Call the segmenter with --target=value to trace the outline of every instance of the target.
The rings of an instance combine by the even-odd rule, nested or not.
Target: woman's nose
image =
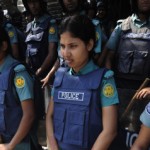
[[[65,57],[69,57],[71,54],[69,49],[68,48],[64,48],[62,51],[62,55]]]

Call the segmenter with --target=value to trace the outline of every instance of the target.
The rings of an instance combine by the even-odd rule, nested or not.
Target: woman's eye
[[[64,45],[60,45],[60,48],[63,49],[66,47]]]
[[[70,45],[70,48],[76,48],[78,46],[76,45]]]

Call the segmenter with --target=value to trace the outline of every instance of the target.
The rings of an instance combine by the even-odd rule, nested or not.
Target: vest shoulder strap
[[[121,27],[122,31],[126,31],[131,29],[130,25],[131,19],[130,15],[129,17],[123,20]]]

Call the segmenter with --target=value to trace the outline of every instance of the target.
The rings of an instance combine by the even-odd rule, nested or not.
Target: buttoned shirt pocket
[[[143,73],[145,66],[145,65],[147,61],[148,55],[148,51],[135,51],[134,53],[132,66],[130,72],[133,73],[139,74],[143,74]]]

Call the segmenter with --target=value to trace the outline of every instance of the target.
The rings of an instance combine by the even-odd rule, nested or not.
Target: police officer
[[[19,53],[18,42],[17,34],[16,29],[8,20],[7,22],[5,18],[4,20],[4,16],[3,11],[1,6],[0,11],[0,25],[2,25],[4,27],[7,32],[9,36],[12,48],[12,54],[14,58],[19,59],[20,59]]]
[[[36,127],[33,125],[35,120],[35,115],[33,97],[33,81],[23,65],[17,63],[20,63],[10,55],[11,48],[8,35],[7,34],[4,28],[0,28],[0,82],[0,111],[1,109],[0,117],[0,134],[2,138],[3,144],[0,144],[0,149],[3,150],[38,150],[39,147],[36,135]],[[32,132],[31,130],[32,127]]]
[[[66,17],[67,16],[71,16],[75,14],[80,14],[82,15],[86,13],[84,9],[84,1],[80,0],[59,0],[59,2],[63,10],[63,15],[64,15],[62,19]],[[64,64],[60,51],[60,44],[58,47],[58,55],[59,57],[55,63],[53,67],[49,72],[46,77],[42,80],[41,80],[43,83],[43,87],[48,84],[50,80],[53,76],[55,72],[59,67],[60,66],[66,66],[68,65]]]
[[[26,9],[26,10],[30,12],[34,18],[27,26],[26,31],[27,35],[26,39],[27,47],[26,55],[27,53],[27,63],[30,67],[35,73],[38,77],[40,79],[41,79],[46,76],[54,64],[57,58],[57,49],[58,35],[58,31],[56,23],[56,21],[49,16],[46,11],[46,4],[47,3],[42,0],[23,0],[24,5]],[[45,99],[45,113],[47,109],[47,103],[49,99],[49,95],[48,90],[51,87],[47,86],[46,86],[43,92]],[[51,85],[53,81],[53,79],[52,78],[51,81]]]
[[[138,136],[136,140],[131,148],[131,150],[147,150],[150,144],[150,139],[149,141],[150,137],[150,103],[148,103],[140,117],[140,121],[142,122],[142,125]],[[137,93],[136,98],[140,100],[150,99],[150,87],[147,87],[143,89]]]
[[[64,18],[66,16],[71,16],[76,14],[85,15],[86,13],[84,3],[84,1],[80,0],[59,0],[60,3],[62,7],[65,14]],[[96,40],[97,40],[95,48],[95,54],[94,52],[95,58],[95,60],[97,60],[100,54],[102,46],[102,40],[105,41],[106,41],[106,39],[103,34],[101,30],[99,21],[95,19],[92,20],[92,21],[95,26],[96,36]],[[60,51],[60,47],[58,47],[58,52],[59,58],[55,63],[55,64],[46,77],[42,80],[43,84],[44,87],[49,81],[51,79],[55,72],[58,68],[60,66],[66,66],[66,64],[64,64]]]
[[[85,5],[86,2],[81,0],[59,0],[60,3],[63,9],[67,16],[72,16],[70,15],[78,14],[82,15],[86,14],[86,10]],[[101,29],[99,20],[98,20],[94,18],[95,19],[92,19],[93,24],[95,25],[96,35],[96,39],[95,54],[95,60],[97,61],[98,58],[102,50],[102,42],[106,42],[107,39],[103,33]]]
[[[56,74],[54,84],[54,88],[52,92],[52,97],[50,101],[47,115],[46,120],[47,134],[51,149],[72,150],[83,150],[96,149],[100,150],[103,149],[107,150],[110,145],[116,134],[117,116],[117,109],[118,97],[113,77],[113,72],[109,70],[101,70],[98,66],[94,64],[92,56],[94,49],[94,45],[96,41],[95,36],[95,29],[93,24],[87,16],[81,15],[67,17],[63,22],[60,27],[60,38],[61,52],[64,59],[70,68],[70,69],[59,68]]]
[[[110,16],[107,3],[103,0],[102,0],[98,2],[97,5],[97,10],[96,17],[100,22],[100,23],[102,30],[107,37],[108,39],[110,36],[110,35],[112,32],[114,28],[114,22],[112,20],[112,16]]]
[[[40,78],[45,77],[53,65],[57,57],[57,41],[58,43],[57,26],[55,20],[51,19],[51,18],[46,12],[46,3],[42,0],[23,0],[24,5],[27,11],[28,11],[33,15],[34,19],[34,20],[27,25],[26,33],[27,33],[26,41],[27,45],[27,56],[28,60],[27,62],[36,74],[36,75],[40,77]]]
[[[128,104],[135,92],[139,87],[144,80],[145,78],[150,76],[150,69],[149,65],[150,61],[150,46],[149,48],[150,40],[149,34],[150,32],[150,0],[132,0],[132,6],[133,12],[132,16],[131,16],[124,20],[120,20],[119,19],[118,24],[111,35],[111,36],[106,46],[106,51],[108,51],[108,53],[106,59],[106,67],[111,68],[113,68],[115,72],[115,77],[121,103],[119,111],[120,111],[120,115],[123,113]],[[133,143],[129,141],[125,143]],[[129,147],[132,145],[128,145]],[[125,138],[124,143],[126,139]]]

